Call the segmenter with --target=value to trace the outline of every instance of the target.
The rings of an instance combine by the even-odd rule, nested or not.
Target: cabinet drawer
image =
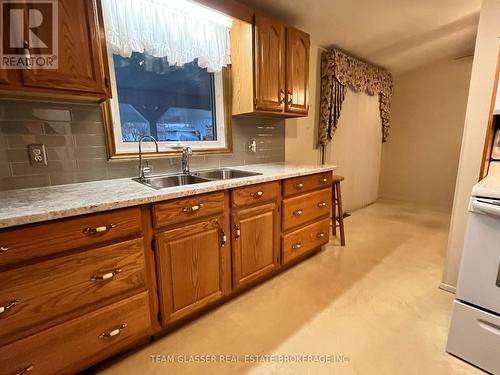
[[[141,234],[141,212],[139,207],[124,209],[54,221],[0,231],[0,244],[5,250],[0,252],[0,266],[60,252],[71,249],[90,246],[109,241]]]
[[[77,314],[84,308],[91,309],[94,304],[103,303],[108,299],[119,296],[124,293],[146,288],[145,262],[142,238],[141,238],[38,263],[0,273],[0,306],[7,306],[15,301],[11,307],[0,314],[0,345],[28,335],[67,319],[69,314]],[[104,275],[104,280],[97,278]]]
[[[326,172],[318,174],[303,176],[287,179],[284,181],[283,188],[283,195],[288,196],[317,189],[326,187],[331,186],[332,182],[332,172]]]
[[[295,258],[329,242],[329,233],[330,219],[324,219],[322,220],[290,233],[284,236],[282,249],[283,253],[283,264],[287,263]]]
[[[221,212],[224,210],[225,202],[225,196],[224,192],[213,193],[193,196],[185,198],[177,199],[153,205],[153,224],[155,228],[179,223],[194,219],[213,215]]]
[[[327,215],[329,215],[331,206],[331,188],[321,190],[299,195],[295,197],[289,198],[283,200],[283,229],[287,230],[315,219]]]
[[[261,202],[275,200],[279,199],[280,193],[280,181],[273,181],[273,182],[251,185],[235,189],[231,191],[232,205],[234,207],[238,207],[252,205]]]
[[[0,348],[0,375],[22,374],[24,370],[31,368],[33,374],[72,374],[115,353],[150,334],[150,321],[148,293],[144,292],[129,298],[108,306],[26,338]]]

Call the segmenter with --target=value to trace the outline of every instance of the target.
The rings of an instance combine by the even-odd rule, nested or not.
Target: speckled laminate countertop
[[[261,164],[229,167],[235,169],[262,173],[261,175],[235,179],[213,181],[197,184],[166,188],[160,190],[156,190],[127,178],[35,188],[4,191],[0,191],[0,228],[4,228],[31,223],[115,209],[215,191],[264,182],[334,170],[333,166],[302,165],[282,163],[275,164]]]

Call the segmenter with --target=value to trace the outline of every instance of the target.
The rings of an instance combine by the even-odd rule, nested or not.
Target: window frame
[[[150,158],[180,155],[182,151],[180,145],[187,145],[191,147],[194,155],[217,154],[232,153],[231,90],[231,81],[230,66],[222,69],[222,73],[214,75],[214,83],[220,87],[222,92],[214,101],[216,103],[223,103],[223,108],[221,111],[220,106],[215,105],[216,113],[216,118],[222,118],[223,128],[217,120],[216,129],[217,138],[223,136],[223,142],[215,141],[184,141],[179,143],[175,142],[159,141],[159,152],[155,153],[155,148],[153,142],[144,142],[142,146],[143,154]],[[109,69],[112,79],[110,83],[112,94],[112,98],[101,103],[106,140],[106,147],[109,160],[122,159],[134,159],[138,157],[138,142],[123,142],[121,139],[121,124],[116,123],[115,114],[118,110],[118,100],[114,68],[111,54],[108,54]]]

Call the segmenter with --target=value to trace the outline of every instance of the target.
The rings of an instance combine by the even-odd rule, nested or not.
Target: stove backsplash
[[[135,176],[138,170],[138,160],[107,161],[102,114],[99,105],[67,104],[0,100],[0,190],[36,187]],[[217,154],[202,156],[192,156],[190,168],[195,169],[248,164],[279,162],[284,161],[284,120],[276,119],[234,118],[232,122],[233,150],[232,154]],[[45,144],[47,154],[48,164],[35,166],[30,165],[27,144]],[[169,157],[150,161],[155,173],[180,171],[180,157]],[[247,141],[254,138],[257,142],[257,153],[247,152]]]

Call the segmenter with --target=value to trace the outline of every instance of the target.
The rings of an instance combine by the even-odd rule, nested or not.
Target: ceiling
[[[481,0],[355,0],[239,0],[241,2],[280,18],[290,24],[311,33],[311,43],[325,48],[336,46],[364,59],[389,69],[394,74],[399,74],[441,59],[459,57],[472,54],[476,35]]]

